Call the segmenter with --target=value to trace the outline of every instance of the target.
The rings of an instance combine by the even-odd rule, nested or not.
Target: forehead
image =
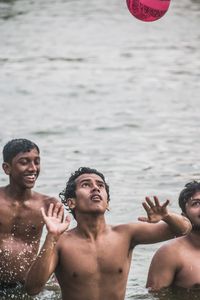
[[[14,160],[18,160],[22,158],[35,157],[39,157],[39,154],[36,148],[31,149],[30,151],[24,152],[20,152],[12,159]]]
[[[196,200],[200,201],[200,191],[198,192],[197,192],[187,201],[186,206],[192,204],[193,201]]]
[[[200,199],[200,191],[197,192],[192,196],[190,200],[196,199]]]
[[[78,177],[75,181],[77,184],[85,180],[91,181],[95,180],[93,181],[99,181],[104,182],[103,180],[99,175],[91,173],[92,174],[83,174]]]

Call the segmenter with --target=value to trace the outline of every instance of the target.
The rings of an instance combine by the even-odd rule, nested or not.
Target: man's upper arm
[[[153,291],[156,291],[162,289],[160,288],[168,287],[173,283],[175,276],[177,268],[177,261],[174,249],[171,248],[170,245],[164,245],[156,252],[151,262],[148,275],[146,287]]]
[[[172,238],[175,237],[175,234],[173,235],[169,228],[169,227],[165,222],[161,221],[161,222],[155,224],[153,223],[139,222],[134,224],[130,224],[131,232],[132,237],[131,235],[132,244],[133,246],[139,244],[147,244],[161,242]]]

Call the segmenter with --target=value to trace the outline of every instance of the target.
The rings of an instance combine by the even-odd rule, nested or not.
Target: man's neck
[[[192,230],[186,237],[194,247],[200,248],[200,230],[196,231],[198,230]]]
[[[106,224],[104,215],[93,215],[83,214],[85,215],[81,215],[77,216],[77,232],[86,237],[87,238],[94,239],[96,240],[99,235],[106,231],[107,226]]]
[[[5,187],[5,189],[6,193],[10,199],[21,201],[24,201],[30,199],[32,195],[32,190],[30,189],[23,189],[18,186],[10,184]]]

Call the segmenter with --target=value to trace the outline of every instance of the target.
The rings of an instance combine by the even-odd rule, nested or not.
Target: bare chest
[[[187,287],[189,288],[192,287],[200,286],[200,253],[197,252],[199,251],[194,251],[191,253],[189,252],[185,254],[180,268],[176,275],[176,278],[175,283],[180,286]]]
[[[27,206],[20,205],[22,206],[11,204],[6,204],[0,208],[0,235],[2,236],[11,235],[17,237],[23,237],[26,239],[33,238],[34,236],[36,237],[41,234],[43,223],[40,211],[36,208],[32,208]]]
[[[122,243],[104,241],[104,242],[94,246],[86,243],[74,246],[70,249],[67,247],[62,250],[61,258],[60,263],[61,269],[70,278],[82,278],[86,279],[99,280],[103,277],[112,275],[112,278],[122,276],[127,276],[129,270],[131,259],[131,254],[127,243],[121,244]]]

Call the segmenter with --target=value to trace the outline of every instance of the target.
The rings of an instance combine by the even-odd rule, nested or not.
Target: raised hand
[[[168,214],[167,205],[168,207],[169,201],[170,200],[167,200],[161,205],[157,197],[155,195],[154,197],[154,201],[153,201],[148,197],[145,198],[146,202],[143,202],[142,204],[147,213],[147,217],[139,217],[138,220],[140,221],[152,223],[156,223],[165,218]]]
[[[70,222],[70,218],[68,215],[64,220],[64,206],[60,203],[56,203],[55,205],[52,203],[51,203],[46,215],[44,208],[41,208],[42,215],[47,228],[48,232],[55,235],[60,235],[65,231],[68,229]]]

